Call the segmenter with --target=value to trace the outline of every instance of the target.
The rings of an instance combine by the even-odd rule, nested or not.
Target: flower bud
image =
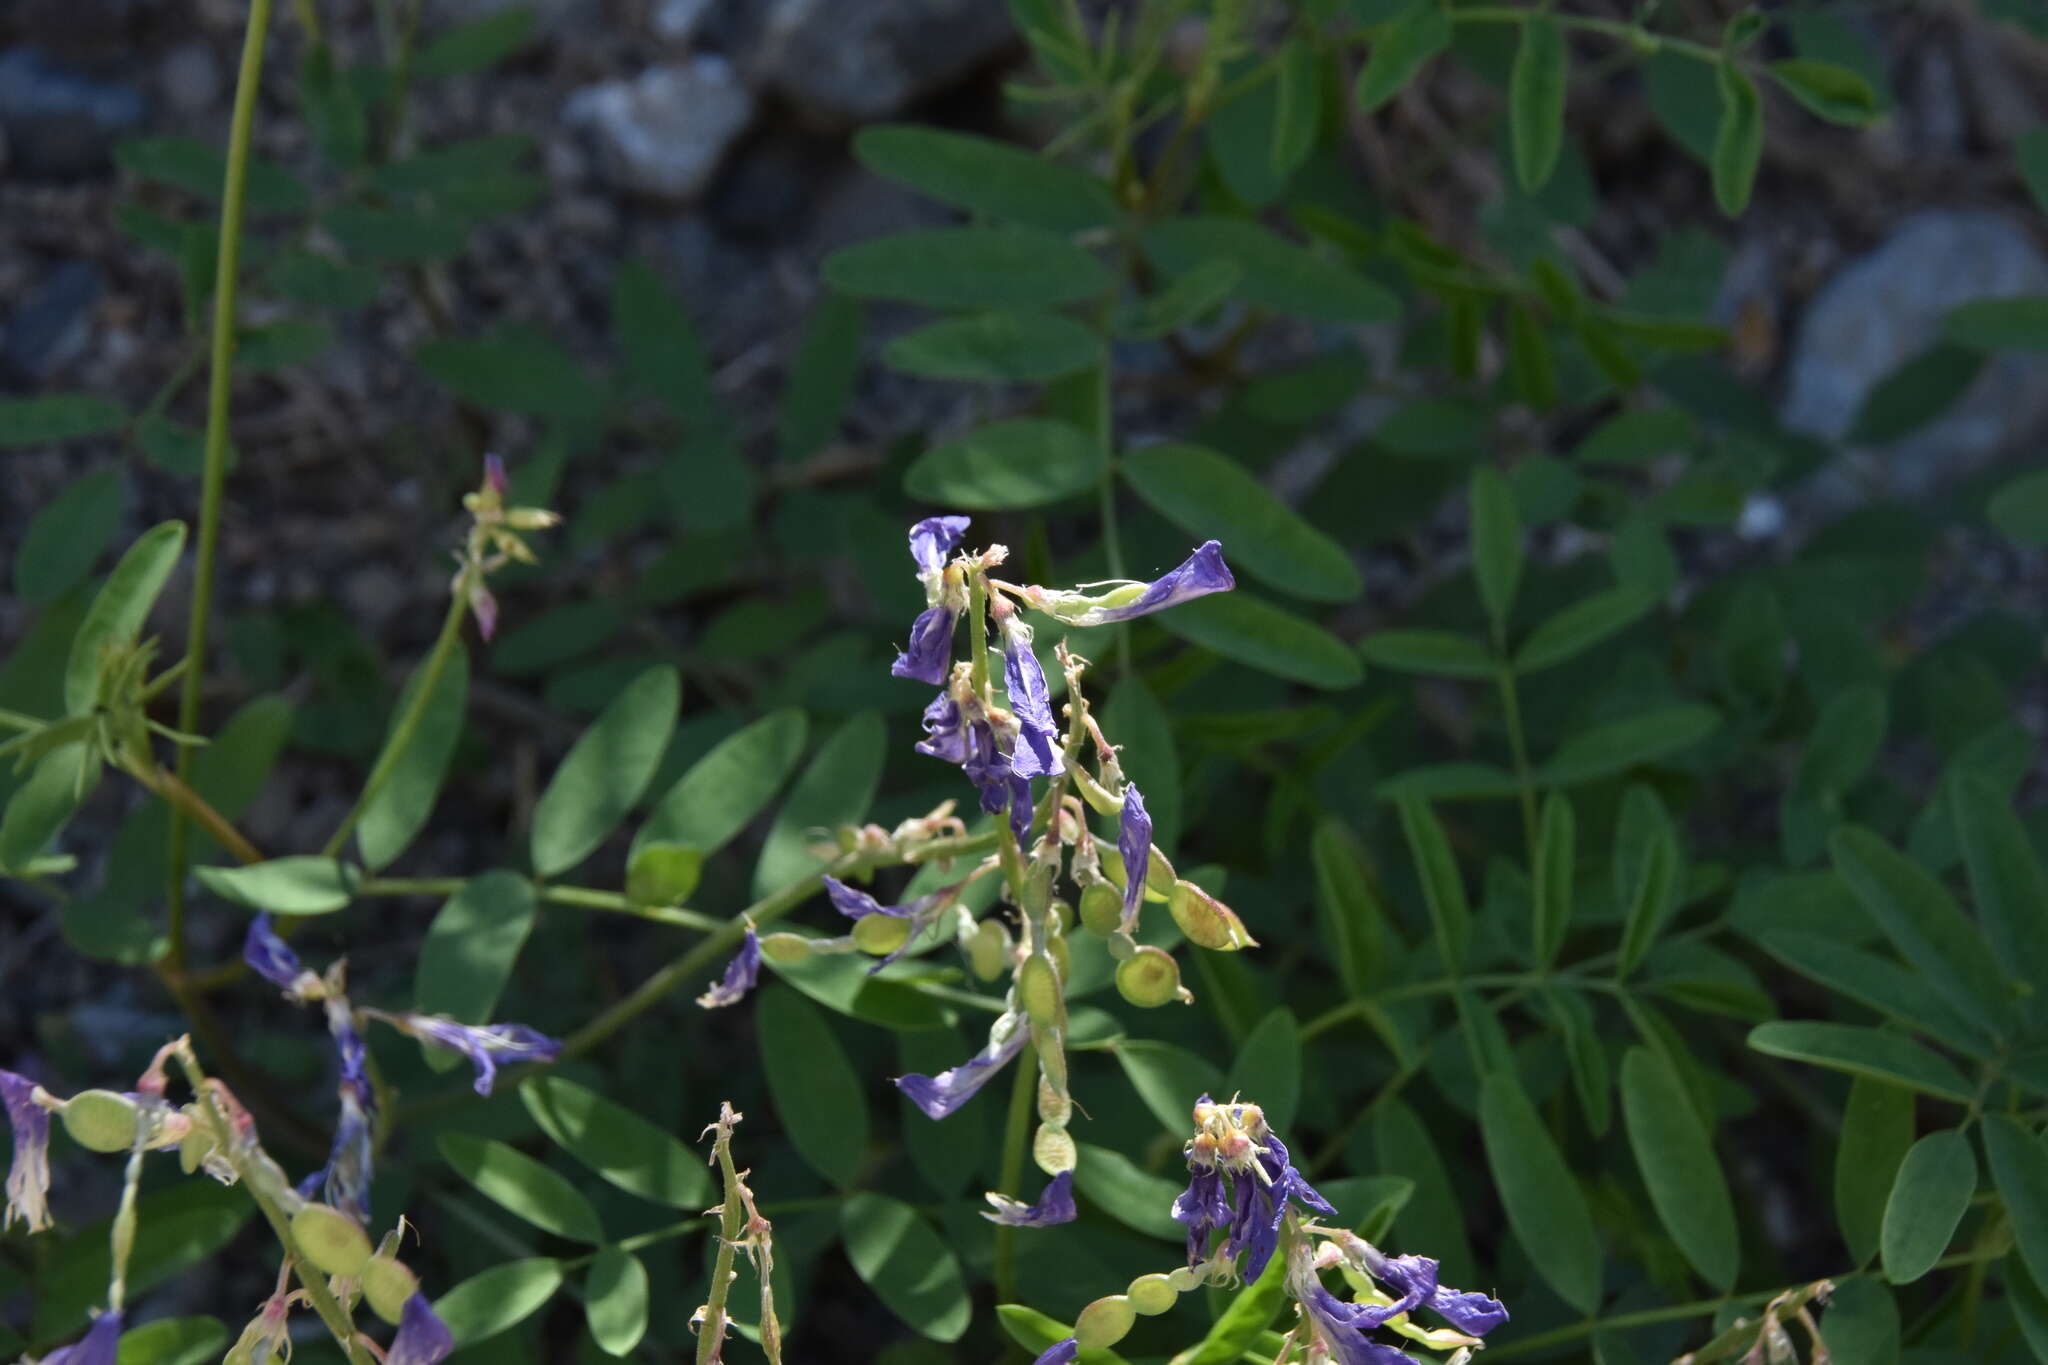
[[[970,968],[977,979],[984,982],[993,981],[1002,975],[1006,967],[1009,950],[1008,936],[1000,922],[992,918],[981,921],[974,934],[968,948]]]
[[[1122,1339],[1132,1329],[1136,1314],[1129,1297],[1122,1295],[1111,1295],[1095,1300],[1084,1307],[1075,1321],[1075,1338],[1083,1349],[1110,1347]]]
[[[1096,881],[1083,890],[1080,900],[1080,921],[1088,931],[1105,937],[1116,931],[1121,922],[1122,900],[1115,887],[1109,881]]]
[[[1147,945],[1139,947],[1118,965],[1115,972],[1115,984],[1122,997],[1131,1004],[1146,1008],[1160,1007],[1183,995],[1178,964],[1170,954],[1157,947]]]
[[[1026,1013],[1036,1023],[1049,1026],[1058,1020],[1061,1002],[1059,980],[1052,961],[1044,955],[1033,955],[1020,964],[1017,975],[1017,997]]]
[[[371,1244],[361,1226],[341,1211],[327,1204],[308,1203],[291,1218],[291,1229],[294,1240],[307,1260],[330,1275],[354,1277],[361,1273],[372,1254]]]
[[[1057,1175],[1074,1169],[1078,1161],[1078,1150],[1075,1141],[1063,1126],[1043,1122],[1036,1131],[1033,1142],[1033,1158],[1036,1165],[1048,1175]]]
[[[1177,1303],[1178,1292],[1167,1275],[1155,1273],[1135,1278],[1127,1288],[1126,1295],[1136,1313],[1149,1316],[1165,1313]]]
[[[415,1273],[394,1257],[380,1254],[371,1258],[363,1267],[361,1277],[364,1297],[376,1314],[386,1322],[395,1326],[399,1323],[405,1303],[419,1290],[419,1281]]]
[[[809,940],[802,935],[785,932],[778,932],[760,937],[759,948],[765,959],[780,964],[789,964],[802,961],[809,957],[812,951]]]
[[[1190,881],[1175,881],[1169,896],[1169,910],[1175,922],[1190,941],[1199,946],[1219,951],[1234,951],[1256,944],[1234,912]]]
[[[851,935],[861,951],[871,956],[884,957],[905,946],[911,932],[911,923],[906,919],[884,914],[869,914],[854,922]]]
[[[73,1139],[88,1150],[104,1153],[125,1152],[134,1147],[141,1121],[140,1107],[132,1100],[111,1090],[96,1089],[81,1092],[64,1103],[60,1111],[67,1131]]]

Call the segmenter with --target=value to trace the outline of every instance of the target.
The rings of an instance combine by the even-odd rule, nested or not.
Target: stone
[[[178,45],[164,56],[159,72],[159,84],[165,104],[174,112],[189,117],[203,114],[212,108],[223,90],[220,65],[210,45],[203,40],[192,40]]]
[[[112,146],[120,137],[140,130],[148,113],[146,96],[130,86],[91,77],[54,62],[38,48],[23,46],[0,51],[0,132],[6,133],[13,170],[39,178],[70,179],[97,173],[108,167]]]
[[[692,40],[710,8],[710,0],[657,0],[650,17],[650,23],[656,37],[665,42],[681,46],[686,45]]]
[[[588,131],[597,145],[606,175],[623,188],[665,199],[692,199],[705,188],[727,149],[752,122],[754,99],[726,59],[707,53],[682,62],[652,67],[631,79],[605,82],[578,90],[564,103],[563,120],[566,125]]]
[[[1989,210],[1925,210],[1908,218],[1876,249],[1844,266],[1817,293],[1799,326],[1789,367],[1783,418],[1789,427],[1832,441],[1844,438],[1865,398],[1882,379],[1938,342],[1943,318],[1955,307],[1979,298],[2048,293],[2048,260],[2023,229]],[[2048,358],[2008,353],[1993,359],[1966,393],[1941,418],[1860,461],[1877,472],[1896,497],[1919,497],[1982,469],[2048,423]],[[1836,505],[1857,500],[1855,476],[1839,468],[1818,474],[1816,494]]]
[[[41,274],[6,317],[4,347],[0,347],[0,359],[7,371],[33,384],[48,379],[84,352],[91,337],[92,314],[106,288],[102,268],[88,259],[71,259]]]
[[[920,99],[950,87],[1000,55],[1017,41],[1005,5],[989,0],[776,0],[760,36],[756,72],[767,85],[816,119],[841,125],[871,122],[895,116]]]

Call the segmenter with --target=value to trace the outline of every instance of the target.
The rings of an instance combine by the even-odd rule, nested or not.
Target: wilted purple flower
[[[116,1365],[124,1315],[120,1310],[109,1310],[96,1317],[84,1337],[43,1357],[41,1365]]]
[[[276,932],[271,915],[263,911],[253,919],[245,936],[243,956],[246,963],[260,975],[290,994],[305,970],[296,954]]]
[[[1233,576],[1222,556],[1220,542],[1211,539],[1200,546],[1180,565],[1150,583],[1129,582],[1117,584],[1108,591],[1092,595],[1032,586],[1023,591],[1030,606],[1075,626],[1095,626],[1134,619],[1212,593],[1231,590],[1235,585]]]
[[[957,765],[965,763],[969,755],[969,743],[960,708],[948,692],[942,690],[924,710],[921,721],[926,738],[915,745],[916,751]]]
[[[1227,1224],[1231,1214],[1222,1173],[1213,1161],[1214,1153],[1212,1145],[1200,1161],[1190,1152],[1190,1178],[1188,1186],[1174,1201],[1170,1215],[1187,1228],[1187,1258],[1190,1265],[1198,1263],[1205,1255],[1210,1232]]]
[[[561,1043],[524,1024],[513,1023],[466,1025],[446,1016],[406,1012],[378,1015],[405,1033],[431,1044],[464,1054],[476,1070],[474,1088],[480,1095],[490,1095],[499,1065],[551,1061],[560,1053]]]
[[[53,1225],[46,1206],[50,1175],[48,1155],[50,1113],[33,1099],[37,1086],[23,1076],[0,1068],[0,1100],[4,1102],[12,1137],[12,1160],[5,1187],[7,1198],[4,1213],[0,1218],[0,1230],[10,1227],[18,1217],[32,1234]]]
[[[1439,1263],[1432,1258],[1416,1255],[1387,1256],[1354,1234],[1340,1239],[1346,1256],[1399,1295],[1396,1312],[1404,1312],[1424,1306],[1442,1317],[1457,1330],[1471,1336],[1483,1336],[1510,1318],[1506,1308],[1496,1299],[1475,1291],[1461,1291],[1439,1285]]]
[[[1012,832],[1021,841],[1028,833],[1032,820],[1032,804],[1029,779],[1015,771],[1011,755],[1002,750],[992,725],[985,721],[976,721],[967,727],[967,756],[961,765],[964,773],[979,791],[981,808],[992,815],[1008,810]]]
[[[1011,709],[1018,720],[1020,731],[1011,767],[1019,777],[1051,777],[1063,771],[1062,745],[1051,707],[1048,684],[1041,666],[1032,649],[1032,637],[1028,627],[1010,617],[1003,622],[1005,669],[1005,683]]]
[[[897,918],[914,918],[924,905],[922,900],[909,906],[884,906],[874,896],[827,874],[823,880],[828,897],[835,908],[849,919],[858,920],[874,914]]]
[[[988,1042],[974,1057],[956,1067],[931,1076],[914,1073],[895,1078],[897,1087],[931,1119],[940,1120],[951,1114],[975,1094],[995,1073],[1017,1056],[1029,1039],[1029,1031],[1018,1016],[1005,1012],[993,1025]]]
[[[759,937],[750,924],[745,933],[740,949],[728,963],[721,980],[697,998],[697,1004],[706,1009],[725,1007],[738,1003],[757,984],[761,963]]]
[[[501,499],[509,495],[509,483],[503,457],[495,453],[488,453],[485,457],[485,486]]]
[[[1032,1365],[1070,1365],[1078,1358],[1079,1348],[1077,1338],[1070,1337],[1057,1342],[1036,1358]]]
[[[415,1293],[404,1304],[398,1329],[385,1359],[385,1365],[437,1365],[453,1351],[455,1345],[451,1330],[438,1317],[422,1294]]]
[[[373,1165],[374,1094],[366,1081],[344,1079],[339,1086],[340,1111],[329,1161],[319,1174],[324,1200],[367,1226]]]
[[[1174,1205],[1174,1216],[1189,1228],[1189,1263],[1201,1260],[1209,1232],[1220,1226],[1227,1231],[1221,1254],[1227,1259],[1243,1258],[1244,1279],[1256,1280],[1277,1248],[1280,1228],[1291,1200],[1320,1213],[1335,1215],[1335,1210],[1292,1165],[1287,1147],[1266,1123],[1259,1106],[1234,1102],[1218,1106],[1205,1093],[1194,1108],[1197,1132],[1186,1148],[1191,1176],[1189,1187]],[[1228,1176],[1228,1203],[1222,1200],[1223,1177]]]
[[[951,666],[951,649],[958,613],[946,605],[934,605],[921,612],[913,624],[907,649],[899,652],[890,669],[892,676],[922,681],[936,685],[944,683]]]
[[[995,1211],[984,1211],[982,1216],[999,1225],[1026,1227],[1046,1227],[1074,1221],[1078,1213],[1073,1193],[1072,1171],[1063,1171],[1053,1177],[1043,1190],[1036,1203],[1030,1204],[992,1191],[984,1195]]]
[[[1414,1358],[1394,1347],[1374,1341],[1367,1335],[1393,1317],[1398,1310],[1385,1306],[1349,1303],[1338,1298],[1314,1279],[1311,1271],[1307,1280],[1295,1285],[1296,1298],[1308,1315],[1317,1338],[1325,1344],[1339,1365],[1415,1365]]]
[[[1127,779],[1124,785],[1122,808],[1119,816],[1118,847],[1124,864],[1126,883],[1123,902],[1122,929],[1129,933],[1136,925],[1148,873],[1153,827],[1139,788]]]
[[[934,576],[943,572],[946,558],[960,543],[971,522],[969,517],[955,515],[925,518],[913,525],[909,533],[909,548],[921,576]]]
[[[479,573],[468,587],[469,608],[475,619],[481,638],[488,643],[493,637],[499,617],[498,603]]]

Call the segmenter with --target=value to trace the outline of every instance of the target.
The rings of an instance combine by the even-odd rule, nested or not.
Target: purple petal
[[[1340,1365],[1414,1365],[1413,1358],[1398,1349],[1371,1340],[1368,1334],[1394,1315],[1391,1311],[1374,1306],[1345,1303],[1312,1279],[1299,1299],[1315,1326],[1318,1335],[1331,1349]]]
[[[486,1097],[491,1093],[498,1065],[552,1060],[560,1053],[561,1043],[523,1024],[509,1023],[470,1026],[444,1016],[405,1013],[390,1017],[401,1030],[429,1043],[464,1054],[476,1069],[475,1090]]]
[[[1006,624],[1004,646],[1006,687],[1011,709],[1019,721],[1020,736],[1012,764],[1014,773],[1024,777],[1051,777],[1063,771],[1062,745],[1051,707],[1048,685],[1040,663],[1032,650],[1029,633],[1013,624]]]
[[[982,1216],[1000,1225],[1024,1227],[1046,1227],[1074,1221],[1078,1213],[1073,1193],[1073,1177],[1070,1170],[1055,1175],[1042,1191],[1036,1203],[1029,1204],[991,1192],[986,1197],[995,1207],[995,1212],[984,1212]]]
[[[1418,1306],[1430,1308],[1461,1332],[1480,1337],[1509,1319],[1506,1307],[1488,1295],[1440,1286],[1438,1261],[1417,1255],[1385,1256],[1369,1244],[1359,1242],[1369,1272],[1401,1296],[1395,1310],[1408,1311]]]
[[[1029,1038],[1029,1031],[1015,1017],[1004,1015],[992,1029],[990,1040],[976,1056],[956,1067],[932,1076],[914,1073],[895,1078],[897,1087],[931,1119],[940,1120],[951,1114],[968,1100],[998,1071],[1020,1052]]]
[[[915,745],[916,751],[954,764],[965,764],[969,755],[968,737],[963,727],[960,709],[947,692],[942,691],[923,711],[921,722],[926,738]]]
[[[328,1164],[319,1174],[324,1200],[367,1227],[373,1166],[374,1093],[365,1080],[344,1081],[339,1088],[340,1114]]]
[[[1124,786],[1124,798],[1119,818],[1118,847],[1124,863],[1126,882],[1124,896],[1122,926],[1127,933],[1136,925],[1148,872],[1153,826],[1137,785],[1127,779]]]
[[[502,457],[494,453],[485,455],[485,483],[487,488],[502,498],[508,494],[509,485],[506,470]]]
[[[891,667],[892,676],[917,680],[937,685],[943,684],[951,668],[953,636],[958,615],[946,606],[933,606],[920,613],[913,624],[907,649],[899,653]]]
[[[757,983],[761,964],[761,956],[758,933],[749,925],[739,950],[728,963],[722,978],[719,982],[697,998],[697,1004],[706,1009],[726,1007],[737,1003],[747,995]]]
[[[909,549],[921,575],[934,575],[943,571],[947,557],[960,543],[971,522],[969,517],[952,515],[927,518],[914,524],[909,533]]]
[[[1092,626],[1124,621],[1159,611],[1202,596],[1235,588],[1234,577],[1223,559],[1219,542],[1211,539],[1199,547],[1182,564],[1146,585],[1135,600],[1115,606],[1090,606],[1058,612],[1059,617],[1073,625]]]
[[[1173,1203],[1171,1216],[1188,1228],[1188,1264],[1193,1265],[1202,1260],[1206,1252],[1209,1234],[1216,1228],[1224,1225],[1230,1217],[1230,1206],[1225,1197],[1222,1173],[1213,1166],[1191,1165],[1189,1186]]]
[[[260,975],[282,989],[290,991],[304,970],[298,956],[275,931],[271,915],[264,911],[253,919],[245,936],[243,955],[246,963]]]
[[[124,1314],[117,1310],[108,1310],[94,1320],[85,1336],[70,1345],[61,1348],[42,1358],[42,1365],[116,1365]]]
[[[893,917],[905,917],[910,913],[899,907],[886,907],[870,894],[849,885],[830,875],[826,875],[822,878],[829,901],[843,916],[856,921],[873,914],[881,914]]]
[[[1078,1339],[1070,1337],[1057,1342],[1034,1360],[1033,1365],[1069,1365],[1077,1359],[1079,1352]]]
[[[34,1102],[35,1084],[19,1074],[0,1068],[0,1100],[4,1103],[12,1137],[12,1159],[5,1186],[7,1199],[0,1230],[10,1227],[16,1219],[21,1219],[32,1234],[52,1226],[46,1203],[50,1176],[48,1153],[50,1127],[50,1113]]]
[[[1427,1306],[1441,1316],[1457,1330],[1472,1336],[1483,1336],[1509,1319],[1508,1310],[1497,1300],[1480,1292],[1438,1289],[1431,1297]]]
[[[416,1293],[404,1304],[398,1329],[385,1360],[385,1365],[437,1365],[453,1351],[455,1343],[451,1331],[438,1317],[423,1295]]]

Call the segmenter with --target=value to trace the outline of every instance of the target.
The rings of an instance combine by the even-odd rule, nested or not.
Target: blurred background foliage
[[[2041,1173],[2007,1175],[1992,1136],[1954,1201],[1953,1143],[1896,1171],[1917,1132],[1972,1127],[1991,1093],[2036,1127],[2044,1100],[2040,761],[2048,480],[2038,469],[2048,328],[2048,18],[2036,3],[1570,6],[1409,3],[654,3],[298,2],[276,16],[249,180],[218,615],[195,784],[267,854],[313,853],[349,806],[444,615],[459,495],[500,450],[518,501],[564,512],[533,565],[499,575],[500,633],[456,650],[409,760],[406,807],[360,835],[361,862],[392,889],[308,923],[301,947],[347,954],[358,995],[573,1031],[687,947],[694,929],[584,908],[529,880],[628,890],[628,852],[650,814],[706,857],[694,886],[625,902],[730,915],[810,870],[807,829],[915,816],[963,791],[910,747],[927,694],[887,674],[920,595],[901,538],[915,516],[968,511],[1025,582],[1152,576],[1218,536],[1240,589],[1128,629],[1074,635],[1167,850],[1232,903],[1263,946],[1237,957],[1182,950],[1196,1008],[1137,1012],[1077,967],[1082,1224],[1024,1236],[1019,1299],[1060,1321],[1133,1275],[1170,1266],[1185,1105],[1202,1088],[1258,1098],[1347,1215],[1513,1306],[1495,1355],[1647,1363],[1706,1339],[1717,1293],[1767,1291],[1874,1262],[1825,1317],[1837,1361],[2048,1360],[2048,1307],[2009,1247],[2045,1259]],[[422,1226],[421,1268],[475,1361],[683,1357],[710,1250],[694,1215],[717,1196],[686,1145],[727,1098],[748,1115],[737,1145],[774,1220],[797,1359],[991,1360],[990,1231],[973,1212],[1003,1143],[1000,1098],[929,1125],[883,1079],[964,1059],[982,1016],[913,989],[800,970],[725,1013],[688,1004],[709,968],[598,1049],[488,1103],[389,1037],[377,1058],[404,1101],[376,1207]],[[6,468],[0,708],[62,715],[64,662],[103,572],[145,526],[195,515],[236,5],[16,3],[0,20]],[[164,807],[111,781],[55,817],[33,791],[0,822],[0,1034],[74,1085],[145,1059],[177,1014],[135,967],[163,951]],[[169,1181],[145,1195],[145,1274],[193,1360],[269,1286],[237,1194]],[[100,1292],[113,1187],[60,1153],[61,1237],[0,1243],[1,1351],[67,1339]],[[214,1002],[303,1158],[324,1147],[326,1045],[242,982]],[[202,893],[185,951],[200,970],[234,956],[244,912]],[[1143,1324],[1124,1356],[1163,1360],[1205,1332],[1210,1303]],[[561,1177],[478,1178],[506,1142]],[[2035,990],[2011,1018],[1977,1012],[1985,979]],[[582,827],[563,833],[543,794],[567,773]],[[176,640],[190,584],[178,575],[152,623]],[[594,721],[609,736],[603,763],[564,757]],[[972,990],[945,951],[917,979]],[[673,675],[681,707],[633,700]]]

